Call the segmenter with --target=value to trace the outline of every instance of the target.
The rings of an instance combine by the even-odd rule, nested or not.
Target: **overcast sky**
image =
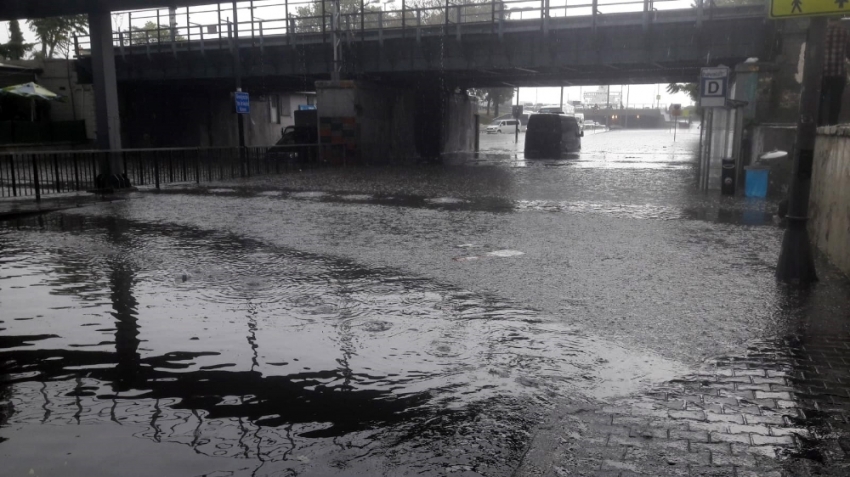
[[[650,105],[657,102],[656,96],[661,95],[660,104],[679,103],[685,105],[691,104],[690,98],[684,94],[671,95],[666,93],[666,85],[633,85],[629,86],[611,85],[611,92],[618,92],[622,89],[623,102],[632,105]],[[283,0],[254,0],[254,19],[264,20],[263,28],[268,34],[272,34],[276,28],[283,28],[285,22],[272,20],[285,18],[286,9],[283,5]],[[560,104],[560,88],[520,88],[519,102]],[[149,20],[156,21],[156,9],[143,12],[120,12],[113,15],[113,26],[125,30],[129,29],[131,16],[133,26],[140,26]],[[550,16],[579,15],[587,15],[590,9],[581,5],[589,5],[591,0],[570,0],[568,9],[564,8],[566,0],[550,0]],[[197,25],[206,25],[218,23],[216,4],[190,8],[188,21]],[[634,0],[598,0],[602,14],[627,11],[640,11],[643,3],[639,0],[632,4],[624,3]],[[655,0],[653,4],[657,10],[670,9],[690,8],[690,0]],[[597,89],[592,86],[564,88],[564,102],[581,100],[582,93]],[[366,0],[366,3],[376,6],[382,5],[384,10],[400,9],[401,1]],[[240,2],[238,11],[240,23],[248,20],[251,16],[248,2]],[[511,14],[511,18],[539,18],[539,11],[524,11],[518,10]],[[184,29],[187,24],[186,7],[177,10],[177,27]],[[512,3],[512,9],[530,8],[539,8],[539,1]],[[35,36],[29,29],[25,21],[21,21],[21,27],[27,41],[35,43]],[[0,42],[9,41],[8,24],[0,21]],[[232,16],[231,3],[221,4],[223,20]],[[289,4],[289,12],[293,15],[297,4],[304,5],[304,0],[291,0]],[[168,9],[160,9],[160,23],[167,23]],[[201,27],[193,25],[193,30],[197,31]],[[618,5],[605,6],[611,2]]]

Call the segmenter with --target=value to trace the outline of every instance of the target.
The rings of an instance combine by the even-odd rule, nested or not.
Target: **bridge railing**
[[[345,149],[343,145],[309,144],[305,145],[247,147],[130,149],[114,151],[87,150],[69,151],[38,151],[0,154],[0,198],[32,197],[39,201],[42,196],[96,189],[99,165],[117,156],[122,163],[127,177],[133,186],[149,186],[159,189],[163,184],[208,182],[260,175],[277,174],[319,165],[319,156],[328,153],[326,159],[345,160]]]
[[[717,7],[713,0],[386,0],[383,4],[378,0],[344,3],[336,25],[330,0],[254,0],[239,2],[235,9],[222,9],[220,4],[174,9],[157,9],[116,13],[118,27],[113,34],[113,42],[122,55],[127,48],[136,52],[157,53],[180,50],[232,49],[237,38],[242,47],[246,42],[261,47],[269,40],[284,38],[289,44],[296,44],[309,36],[311,42],[330,43],[334,29],[347,41],[366,38],[383,40],[384,32],[402,32],[402,36],[443,35],[460,35],[460,25],[491,25],[491,31],[495,33],[511,22],[539,22],[540,29],[547,30],[550,22],[562,22],[574,17],[584,17],[590,27],[605,23],[606,16],[625,13],[642,13],[644,24],[653,23],[656,12],[674,10],[695,12],[698,24],[718,12],[728,11],[735,7]],[[76,55],[85,55],[90,48],[90,38],[80,37],[75,39]],[[741,4],[764,5],[764,0],[742,0]]]

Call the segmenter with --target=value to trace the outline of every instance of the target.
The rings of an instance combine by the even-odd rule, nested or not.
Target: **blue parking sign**
[[[234,96],[235,98],[235,103],[236,113],[241,114],[250,114],[250,107],[249,94],[246,92],[235,92]]]

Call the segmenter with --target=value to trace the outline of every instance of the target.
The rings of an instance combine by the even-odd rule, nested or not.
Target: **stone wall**
[[[813,244],[828,256],[829,260],[850,276],[850,126],[820,128],[816,148],[810,196],[810,216],[809,233]]]

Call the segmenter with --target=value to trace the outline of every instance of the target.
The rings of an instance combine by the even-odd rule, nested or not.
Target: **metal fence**
[[[297,168],[314,167],[328,162],[328,156],[344,164],[346,157],[344,148],[339,145],[321,145],[311,144],[264,147],[133,149],[114,151],[61,151],[0,154],[0,198],[19,197],[33,197],[38,201],[44,195],[93,190],[98,188],[97,178],[100,164],[113,160],[121,161],[126,175],[132,186],[152,186],[159,189],[163,184],[208,182],[270,174],[280,174]]]

